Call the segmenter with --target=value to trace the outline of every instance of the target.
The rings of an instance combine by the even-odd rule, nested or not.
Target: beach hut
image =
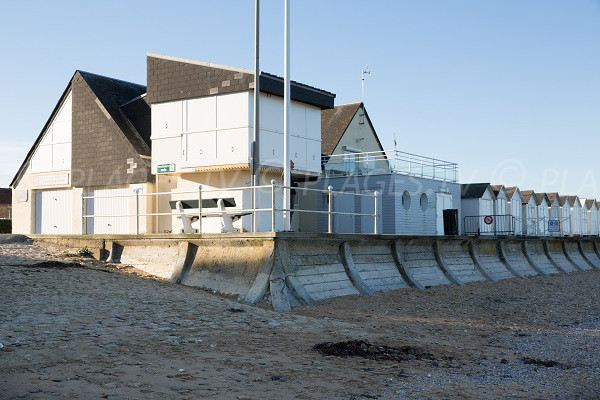
[[[589,207],[586,201],[586,199],[579,199],[579,200],[581,208],[581,234],[582,236],[586,236],[590,235],[589,228],[589,222],[588,218],[589,212]]]
[[[547,236],[548,234],[549,206],[549,204],[546,193],[536,193],[537,214],[538,230],[538,235],[543,236]]]
[[[599,218],[600,214],[600,209],[598,203],[595,199],[588,199],[586,200],[588,211],[588,230],[590,235],[594,236],[598,236],[600,232]]]
[[[513,225],[513,230],[515,235],[523,235],[522,202],[523,198],[520,190],[516,187],[511,187],[505,188],[507,198],[508,206],[507,204],[508,211],[512,217],[510,222],[515,225]]]
[[[522,197],[522,210],[523,232],[525,235],[532,236],[538,236],[539,234],[538,230],[537,211],[537,203],[535,193],[533,190],[521,191]]]
[[[572,236],[571,221],[571,208],[569,198],[569,196],[559,196],[559,202],[561,209],[561,216],[560,220],[561,228],[561,234],[564,236]]]
[[[464,221],[463,230],[465,234],[482,234],[493,235],[495,226],[493,217],[494,213],[494,202],[495,196],[489,183],[475,183],[471,184],[461,184],[461,210]]]
[[[548,202],[549,212],[549,220],[560,221],[561,219],[561,210],[560,197],[558,193],[554,192],[552,193],[547,193],[546,196]],[[548,235],[553,236],[560,236],[562,232],[548,232]]]
[[[579,197],[575,195],[568,197],[569,203],[571,210],[571,232],[573,236],[580,236],[583,234],[582,215],[582,209]]]
[[[511,220],[510,214],[508,208],[508,200],[506,191],[504,185],[492,185],[491,188],[494,194],[494,199],[493,204],[495,229],[497,233],[506,234],[512,231],[510,220]]]

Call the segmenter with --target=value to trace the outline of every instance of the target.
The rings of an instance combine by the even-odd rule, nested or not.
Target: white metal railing
[[[194,217],[198,217],[199,223],[198,232],[202,233],[202,217],[218,217],[224,214],[231,215],[238,215],[242,213],[249,213],[254,220],[259,212],[271,212],[271,232],[277,232],[276,217],[278,212],[290,218],[290,212],[299,213],[326,214],[328,219],[328,233],[333,233],[333,216],[340,215],[359,217],[373,217],[373,233],[377,234],[379,229],[378,192],[376,191],[370,194],[336,191],[330,185],[327,190],[277,185],[275,180],[272,180],[270,185],[204,189],[200,184],[197,191],[160,192],[144,193],[139,189],[135,189],[133,194],[102,196],[89,196],[83,193],[81,199],[82,221],[82,233],[86,234],[86,223],[87,219],[104,218],[136,218],[136,234],[140,234],[140,217],[165,216],[175,217],[183,215]],[[205,211],[202,205],[203,195],[207,193],[226,192],[249,190],[254,191],[261,189],[270,189],[271,195],[271,203],[269,208],[237,208],[226,210]],[[168,195],[172,196],[185,195],[187,194],[195,195],[198,202],[198,212],[181,212],[174,210],[167,212],[140,212],[140,197]],[[319,210],[311,210],[277,207],[277,190],[289,190],[326,193],[328,197],[329,206],[327,211]],[[112,199],[114,198],[135,198],[135,213],[98,215],[85,213],[88,200],[101,199]],[[365,197],[374,199],[374,213],[361,213],[341,212],[333,210],[333,198],[337,195]],[[256,224],[251,224],[255,230]]]
[[[338,154],[327,156],[322,156],[322,163],[324,170],[326,176],[337,176],[364,175],[382,173],[394,173],[427,178],[450,182],[458,182],[458,164],[442,160],[394,150]]]

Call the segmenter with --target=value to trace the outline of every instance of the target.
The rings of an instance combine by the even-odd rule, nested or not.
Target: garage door
[[[130,214],[130,204],[132,200],[133,190],[127,186],[111,186],[113,187],[92,188],[88,189],[87,196],[94,197],[87,200],[87,215],[94,215],[94,218],[87,218],[87,234],[126,234],[130,233],[130,224],[132,217],[128,216]]]
[[[72,234],[72,213],[73,215],[72,199],[73,195],[71,189],[64,189],[60,190],[37,190],[35,196],[35,234]]]

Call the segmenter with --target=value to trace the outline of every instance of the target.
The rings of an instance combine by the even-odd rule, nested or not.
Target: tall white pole
[[[251,151],[252,163],[251,167],[252,179],[252,186],[259,186],[260,184],[259,136],[259,114],[260,83],[259,78],[260,74],[259,61],[259,0],[255,0],[255,45],[254,80],[254,118],[253,139]],[[258,193],[256,189],[252,189],[252,199],[251,203],[252,209],[258,208]],[[257,219],[257,215],[254,211],[252,214],[252,231],[257,232],[257,227],[258,223]]]
[[[284,9],[285,17],[284,28],[285,32],[284,47],[284,136],[284,184],[283,199],[284,209],[291,210],[291,193],[289,187],[291,187],[290,143],[290,109],[291,105],[290,100],[291,95],[290,74],[290,0],[284,0],[285,4]],[[284,231],[291,231],[290,211],[284,211]]]

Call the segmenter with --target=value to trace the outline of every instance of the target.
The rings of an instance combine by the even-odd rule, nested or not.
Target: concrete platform
[[[481,237],[438,237],[381,235],[276,233],[241,234],[165,235],[64,235],[58,236],[30,235],[37,244],[52,244],[77,250],[86,246],[94,251],[96,257],[110,262],[130,264],[150,274],[181,284],[198,287],[229,296],[236,296],[240,301],[248,303],[269,302],[275,310],[284,311],[301,304],[313,305],[322,300],[340,296],[364,294],[368,296],[378,291],[412,288],[423,289],[437,285],[461,285],[475,282],[588,270],[600,264],[599,240]]]

